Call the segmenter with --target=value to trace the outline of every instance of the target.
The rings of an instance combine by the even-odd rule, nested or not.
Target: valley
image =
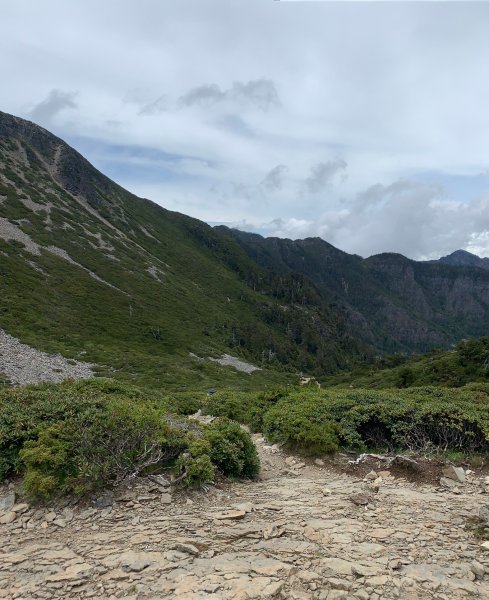
[[[124,598],[358,600],[484,598],[488,596],[489,540],[487,459],[489,434],[488,379],[489,271],[484,264],[460,252],[439,261],[416,262],[394,253],[364,258],[341,251],[318,237],[299,240],[269,238],[205,223],[133,195],[103,175],[74,149],[39,125],[0,112],[0,538],[0,598]]]

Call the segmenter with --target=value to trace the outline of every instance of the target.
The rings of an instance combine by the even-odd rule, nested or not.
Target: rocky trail
[[[262,475],[260,481],[228,483],[198,492],[177,492],[160,481],[140,479],[112,495],[102,496],[91,504],[41,509],[20,503],[4,485],[0,494],[0,598],[24,599],[37,598],[107,598],[207,600],[284,599],[356,600],[489,598],[489,554],[465,525],[485,503],[484,484],[474,476],[461,485],[441,488],[426,484],[420,485],[380,472],[362,478],[336,472],[318,464],[305,464],[254,436],[262,458]]]

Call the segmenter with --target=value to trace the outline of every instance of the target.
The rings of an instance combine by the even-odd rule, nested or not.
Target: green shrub
[[[103,409],[93,414],[84,413],[69,421],[61,422],[42,430],[36,440],[27,441],[20,453],[26,471],[24,483],[26,491],[31,495],[45,497],[57,492],[82,494],[109,484],[115,484],[143,473],[148,469],[161,467],[177,457],[187,445],[185,432],[168,427],[162,411],[146,404],[136,404],[130,401],[109,399]]]
[[[283,386],[264,391],[254,397],[253,401],[250,403],[248,411],[248,424],[253,432],[263,431],[263,418],[267,410],[274,406],[280,400],[290,394],[291,390]]]
[[[223,417],[246,424],[249,420],[250,405],[253,400],[253,396],[249,394],[230,391],[216,393],[208,397],[203,408],[203,413],[218,417]]]
[[[107,403],[105,410],[97,418],[76,423],[77,430],[73,434],[80,477],[89,479],[91,486],[98,486],[106,482],[117,483],[145,472],[149,469],[157,469],[175,459],[187,445],[186,432],[169,426],[163,409],[154,407],[149,404],[141,404],[119,399]]]
[[[169,411],[177,414],[186,415],[190,415],[194,414],[204,406],[206,394],[195,392],[182,392],[180,393],[175,393],[170,396],[167,396],[164,400]]]
[[[198,439],[189,445],[188,450],[181,455],[177,462],[177,468],[179,472],[185,475],[182,481],[185,486],[190,487],[194,487],[214,480],[215,470],[210,457],[211,451],[211,445],[206,439]]]
[[[182,483],[189,486],[213,480],[216,468],[225,475],[249,477],[255,475],[259,468],[256,451],[249,435],[235,423],[220,421],[209,427],[188,421],[184,416],[177,417],[167,412],[167,403],[159,397],[125,384],[108,380],[89,380],[85,382],[49,384],[0,391],[0,479],[16,472],[24,472],[25,489],[30,495],[44,498],[61,493],[82,494],[148,472],[176,469],[179,474],[186,473]]]
[[[255,476],[259,473],[260,465],[259,458],[254,444],[249,434],[241,428],[239,424],[224,417],[215,420],[206,430],[204,436],[211,446],[210,456],[212,461],[217,467],[223,475],[234,477],[246,477],[250,478]]]
[[[278,403],[266,412],[263,419],[263,432],[270,441],[276,443],[282,443],[305,455],[315,455],[336,452],[339,447],[338,433],[340,428],[327,414],[322,406],[311,401],[298,404],[287,403],[286,405]]]
[[[77,472],[74,461],[73,442],[69,439],[69,435],[63,423],[59,423],[41,431],[37,440],[30,440],[25,443],[23,448],[20,452],[20,457],[26,468],[26,472],[23,483],[25,491],[31,496],[46,498],[52,495],[56,492],[69,490],[71,480],[76,476]]]
[[[0,390],[0,481],[11,474],[18,472],[21,467],[19,453],[26,441],[37,439],[40,431],[56,423],[70,421],[85,412],[95,415],[100,411],[105,403],[104,395],[98,394],[82,394],[61,386],[55,388],[51,385],[33,386]]]
[[[338,442],[341,447],[358,450],[372,449],[393,450],[405,449],[443,452],[450,450],[483,454],[489,452],[489,413],[488,390],[484,383],[456,389],[432,387],[389,390],[322,390],[320,394],[304,390],[291,391],[264,412],[262,431],[272,441],[280,441],[296,447],[303,452],[316,453],[330,446],[332,451]]]

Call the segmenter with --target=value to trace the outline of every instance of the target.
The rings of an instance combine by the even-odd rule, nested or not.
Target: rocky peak
[[[455,266],[474,266],[486,269],[489,269],[489,258],[482,258],[465,250],[459,249],[448,255],[442,257],[436,261],[432,261]]]

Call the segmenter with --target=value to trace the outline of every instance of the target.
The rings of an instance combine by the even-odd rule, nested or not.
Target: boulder
[[[15,512],[11,511],[9,511],[4,514],[4,515],[0,517],[0,524],[9,524],[13,522],[16,518],[17,516]]]
[[[212,517],[218,520],[238,520],[242,519],[247,515],[246,511],[242,510],[229,510],[227,511],[213,514]]]
[[[0,511],[5,511],[11,509],[15,504],[16,499],[16,495],[14,491],[12,491],[7,494],[3,496],[0,497]]]
[[[185,554],[189,554],[194,556],[198,556],[200,552],[199,548],[197,548],[194,544],[188,543],[183,543],[179,542],[175,544],[173,549],[177,551]]]
[[[464,469],[460,467],[456,467],[452,465],[444,468],[442,471],[443,476],[452,480],[456,481],[460,483],[465,483],[466,478]]]
[[[350,496],[350,500],[355,504],[358,506],[365,506],[371,502],[372,501],[372,497],[368,494],[364,493],[356,493],[358,494],[353,494]]]
[[[481,506],[479,510],[479,517],[482,521],[489,522],[489,503],[485,505]]]
[[[18,514],[22,514],[28,511],[30,506],[26,503],[20,503],[13,506],[12,506],[10,510]]]
[[[477,579],[483,579],[483,578],[485,574],[485,567],[480,563],[476,560],[474,559],[471,563],[470,567],[472,572],[473,572]]]
[[[441,477],[440,480],[440,484],[442,487],[451,488],[455,488],[457,485],[456,481],[455,481],[452,479],[445,477]]]

